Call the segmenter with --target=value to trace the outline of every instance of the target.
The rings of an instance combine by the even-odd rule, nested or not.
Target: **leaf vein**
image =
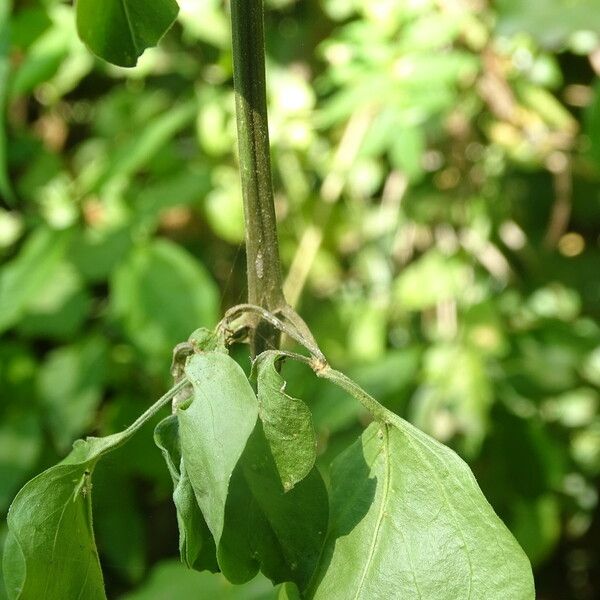
[[[385,512],[385,508],[388,500],[390,485],[390,472],[391,474],[389,455],[389,442],[388,425],[382,422],[382,431],[384,438],[383,449],[383,453],[385,464],[385,477],[381,504],[371,544],[368,555],[357,589],[354,600],[359,598],[368,573],[372,565],[378,541]]]

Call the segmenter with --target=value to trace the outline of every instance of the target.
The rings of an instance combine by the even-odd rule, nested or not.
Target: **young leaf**
[[[517,600],[533,600],[534,589],[530,563],[521,548],[487,502],[467,465],[451,450],[385,409],[341,373],[326,369],[319,374],[341,385],[372,410],[379,421],[371,425],[354,445],[334,461],[332,472],[332,504],[330,529],[318,571],[311,584],[310,598],[321,600],[347,599],[349,589],[355,599],[385,599],[393,597],[419,597],[431,600],[462,600],[466,598],[509,598]]]
[[[143,0],[78,0],[76,5],[77,15],[77,27],[80,37],[92,52],[107,61],[123,67],[134,67],[139,57],[147,48],[155,46],[173,23],[179,10],[176,0],[154,0],[150,3]]]
[[[283,486],[286,491],[291,489],[311,471],[316,459],[316,438],[310,410],[303,401],[285,394],[285,383],[274,365],[283,355],[275,351],[267,351],[258,356],[254,366],[256,374],[259,415],[263,424],[264,433],[269,445]]]
[[[260,567],[275,583],[291,579],[305,585],[316,564],[327,526],[328,504],[326,489],[318,472],[314,470],[293,490],[286,494],[259,420],[257,399],[242,369],[226,354],[219,352],[206,352],[193,355],[188,361],[185,372],[193,387],[193,398],[190,404],[181,406],[178,413],[183,460],[198,502],[216,543],[218,563],[225,576],[234,583],[242,583],[254,577]]]
[[[216,550],[214,541],[198,505],[190,482],[181,457],[178,421],[176,415],[171,415],[157,425],[154,435],[155,442],[163,454],[174,485],[173,499],[176,509],[180,540],[179,544],[181,560],[187,567],[202,571],[207,569],[213,572],[219,571],[216,561]]]
[[[9,533],[4,555],[4,573],[10,600],[61,600],[67,598],[105,599],[103,580],[92,529],[91,500],[91,477],[95,466],[102,456],[128,441],[136,431],[183,387],[183,383],[175,387],[124,431],[110,436],[76,441],[70,454],[59,464],[50,468],[27,483],[19,492],[10,507],[7,519]]]

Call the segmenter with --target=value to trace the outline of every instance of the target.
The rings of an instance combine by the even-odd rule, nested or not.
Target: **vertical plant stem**
[[[231,10],[234,78],[240,163],[246,230],[248,301],[275,313],[286,305],[283,292],[273,195],[267,114],[264,33],[263,0],[231,0]],[[251,343],[254,356],[268,347],[277,347],[280,333],[265,321],[258,323]]]

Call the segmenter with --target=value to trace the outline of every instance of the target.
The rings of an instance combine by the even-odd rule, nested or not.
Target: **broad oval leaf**
[[[173,23],[179,10],[176,0],[153,0],[149,2],[145,0],[77,0],[76,8],[77,29],[82,40],[94,54],[113,64],[124,67],[134,67],[138,59],[147,48],[155,46]]]
[[[257,357],[254,368],[256,373],[259,414],[263,425],[264,433],[269,445],[283,486],[286,491],[291,489],[311,471],[316,459],[316,438],[310,410],[303,401],[292,397],[285,393],[285,382],[277,370],[275,364],[283,356],[275,351],[267,351]]]
[[[391,413],[386,423],[373,423],[356,442],[333,463],[331,525],[321,562],[308,597],[318,600],[354,599],[423,598],[430,600],[498,599],[531,600],[535,597],[530,564],[524,552],[485,499],[468,467],[454,452]]]

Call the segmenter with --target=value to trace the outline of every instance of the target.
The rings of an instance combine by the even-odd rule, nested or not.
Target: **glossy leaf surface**
[[[77,0],[77,27],[80,36],[92,52],[107,61],[123,67],[134,67],[139,57],[147,48],[155,46],[173,23],[178,13],[178,6],[175,0],[155,0],[148,2],[141,0]]]

